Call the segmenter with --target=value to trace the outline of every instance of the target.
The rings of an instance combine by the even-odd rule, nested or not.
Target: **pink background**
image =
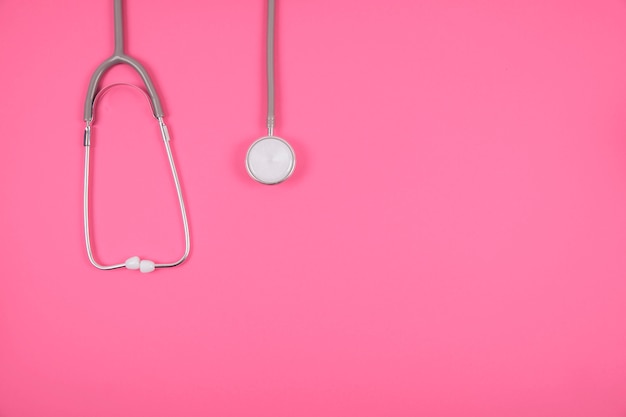
[[[149,68],[163,101],[192,227],[192,254],[184,266],[147,275],[125,270],[102,272],[92,267],[86,257],[82,230],[83,102],[90,74],[113,49],[112,1],[0,1],[0,136],[1,140],[0,417],[197,416],[626,416],[626,1],[622,0],[419,0],[278,0],[278,113],[276,133],[293,143],[299,161],[292,179],[276,187],[261,186],[248,178],[243,162],[247,147],[264,133],[264,1],[126,1],[127,51]],[[183,251],[182,229],[158,129],[142,96],[130,88],[117,88],[98,107],[93,150],[93,222],[95,251],[103,262],[119,262],[133,255],[156,260],[172,260]],[[137,80],[126,68],[116,68],[106,82]]]

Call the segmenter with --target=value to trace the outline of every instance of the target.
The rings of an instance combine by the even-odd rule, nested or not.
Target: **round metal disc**
[[[277,184],[287,179],[292,173],[295,167],[295,153],[289,144],[283,139],[273,136],[268,136],[255,141],[248,150],[246,158],[246,165],[248,172],[252,178],[261,183],[266,184]]]

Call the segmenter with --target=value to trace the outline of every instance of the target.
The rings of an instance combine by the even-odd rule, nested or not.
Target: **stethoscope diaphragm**
[[[290,145],[284,140],[275,136],[266,136],[255,141],[250,147],[246,156],[246,167],[248,172],[252,178],[261,183],[270,185],[279,183],[287,179],[293,173],[295,166],[295,153]]]

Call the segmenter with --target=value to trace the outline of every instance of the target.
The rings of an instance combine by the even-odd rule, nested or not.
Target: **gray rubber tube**
[[[124,38],[123,21],[123,17],[122,0],[114,0],[114,24],[115,44],[114,55],[124,55]]]
[[[144,83],[151,101],[152,109],[155,118],[163,117],[164,115],[160,101],[153,83],[144,67],[135,59],[125,54],[124,49],[123,19],[122,0],[114,0],[114,15],[115,45],[114,54],[97,67],[90,80],[86,97],[84,109],[84,120],[89,123],[93,118],[93,105],[97,92],[97,88],[101,77],[107,70],[116,65],[125,64],[130,66],[137,71]]]
[[[275,91],[274,68],[274,48],[275,14],[275,0],[268,0],[267,31],[266,62],[267,60],[267,97],[268,101],[267,108],[267,126],[271,136],[275,122]]]

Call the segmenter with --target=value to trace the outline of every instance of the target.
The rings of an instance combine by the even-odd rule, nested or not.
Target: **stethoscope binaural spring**
[[[266,61],[267,65],[267,95],[268,99],[267,112],[267,121],[268,135],[257,140],[250,146],[246,156],[246,167],[249,174],[252,178],[261,183],[270,185],[279,183],[290,177],[295,168],[295,153],[292,147],[283,139],[274,135],[275,115],[275,94],[274,65],[274,42],[275,0],[268,0]]]
[[[160,101],[155,88],[145,68],[136,60],[124,53],[124,45],[122,7],[122,0],[114,0],[115,40],[115,47],[113,55],[98,66],[91,78],[87,92],[84,110],[84,119],[86,123],[84,134],[85,158],[83,203],[84,215],[84,230],[87,254],[92,265],[101,270],[109,270],[126,267],[128,269],[137,269],[144,273],[151,272],[157,268],[167,268],[177,266],[186,260],[190,251],[190,242],[189,229],[182,191],[171,149],[169,132],[163,118],[164,115]],[[183,224],[185,240],[185,250],[181,257],[171,262],[157,262],[150,260],[143,260],[136,256],[129,257],[125,262],[109,265],[103,265],[96,261],[91,247],[89,221],[89,190],[91,130],[95,105],[100,97],[112,86],[97,91],[99,80],[106,71],[112,67],[120,64],[130,65],[139,74],[145,85],[154,116],[158,121],[177,195]],[[133,86],[137,88],[145,94],[143,89]]]

